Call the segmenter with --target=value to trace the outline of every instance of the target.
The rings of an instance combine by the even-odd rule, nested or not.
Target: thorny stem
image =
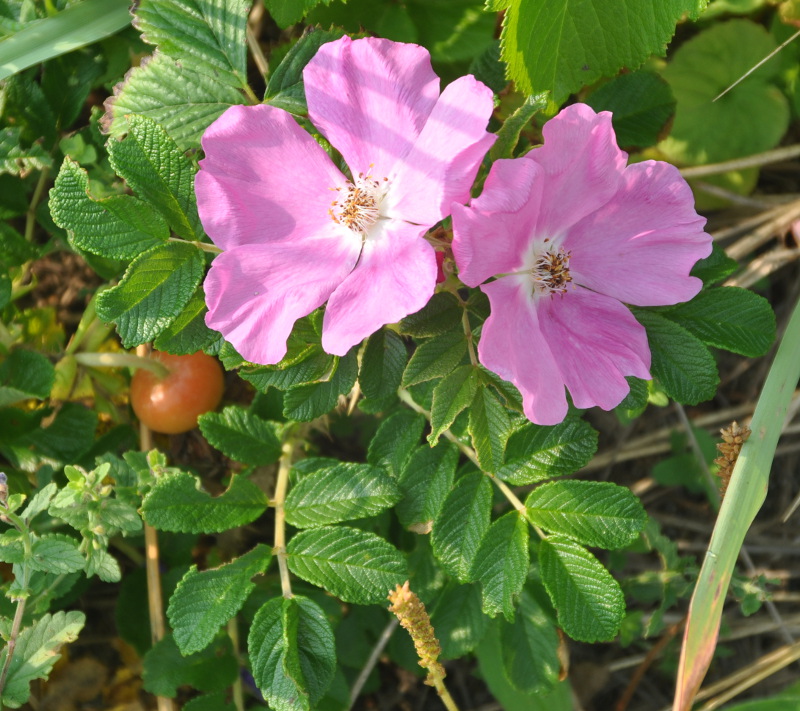
[[[73,358],[80,364],[92,367],[123,367],[142,368],[150,371],[159,377],[166,377],[171,372],[168,368],[158,361],[148,357],[126,353],[76,353]]]
[[[483,474],[489,478],[518,512],[527,518],[526,507],[514,493],[507,484],[491,473],[483,470],[474,449],[465,444],[448,429],[442,433],[445,438],[454,443],[457,447]],[[397,396],[413,410],[424,416],[430,422],[431,414],[415,402],[409,391],[400,388]],[[544,538],[543,532],[531,524],[537,532]]]
[[[150,618],[151,636],[154,645],[165,636],[165,628],[163,604],[159,565],[159,551],[156,529],[144,522],[146,569],[146,574],[148,594],[148,606]],[[147,426],[140,422],[140,448],[144,453],[149,451],[153,448],[152,433]],[[174,711],[174,706],[171,699],[163,696],[157,696],[158,711]],[[146,343],[137,347],[137,357],[145,361],[149,353],[149,347]]]
[[[279,462],[279,466],[274,499],[275,517],[274,547],[273,552],[277,557],[283,597],[289,599],[293,597],[286,553],[285,520],[285,507],[284,507],[293,455],[294,439],[288,435],[282,446],[282,452]]]

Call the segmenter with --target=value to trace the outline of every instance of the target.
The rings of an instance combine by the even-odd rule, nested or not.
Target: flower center
[[[534,284],[534,293],[544,295],[565,294],[569,284],[572,280],[569,270],[569,263],[571,252],[560,247],[556,250],[552,249],[542,252],[537,256],[530,270]]]
[[[359,173],[355,180],[342,187],[332,188],[339,194],[337,199],[331,203],[329,214],[335,223],[344,225],[354,232],[365,235],[380,217],[380,205],[386,192],[388,180],[385,176],[382,180],[375,179],[369,174]]]

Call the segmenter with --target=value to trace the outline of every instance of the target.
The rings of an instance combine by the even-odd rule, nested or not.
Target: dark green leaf
[[[496,472],[503,464],[505,446],[511,432],[511,421],[505,408],[489,388],[484,387],[478,389],[470,406],[469,415],[469,428],[474,448],[482,469],[488,472]]]
[[[399,520],[405,526],[420,533],[429,531],[442,506],[445,499],[451,488],[459,455],[457,448],[449,443],[442,443],[433,448],[424,447],[416,450],[401,474],[399,482],[403,497],[396,509]]]
[[[481,589],[477,584],[461,585],[450,583],[437,598],[436,603],[431,612],[431,621],[442,649],[441,659],[456,659],[472,651],[480,641],[485,631],[488,621],[481,609]]]
[[[701,279],[707,286],[721,281],[738,269],[738,263],[734,260],[728,257],[724,249],[715,242],[712,246],[712,253],[707,257],[697,262],[691,271],[691,275]]]
[[[30,398],[44,399],[48,397],[54,382],[55,374],[55,369],[46,357],[35,351],[20,349],[15,349],[0,365],[0,408]]]
[[[331,371],[335,357],[323,352],[320,347],[307,349],[304,358],[284,367],[274,366],[249,367],[241,371],[241,377],[249,382],[262,393],[270,387],[285,391],[293,386],[320,380]]]
[[[460,330],[463,308],[452,294],[445,292],[435,293],[423,309],[402,319],[399,325],[400,332],[417,338],[434,337],[455,330]]]
[[[460,363],[467,353],[467,341],[462,330],[453,330],[429,339],[419,345],[411,357],[403,375],[402,385],[406,387],[448,375]]]
[[[316,383],[301,384],[290,387],[286,393],[284,401],[284,416],[288,419],[298,421],[309,421],[329,412],[336,404],[340,395],[349,393],[356,381],[358,369],[357,358],[357,349],[353,348],[348,354],[338,359],[328,380]]]
[[[371,464],[383,466],[395,477],[399,477],[408,460],[418,445],[426,420],[420,415],[408,410],[400,410],[387,418],[379,427],[368,448],[367,459]]]
[[[207,309],[202,285],[199,285],[182,311],[156,338],[153,346],[158,350],[177,355],[187,355],[208,348],[221,338],[220,334],[208,328],[204,320]]]
[[[437,384],[433,392],[431,415],[431,432],[428,436],[428,442],[433,446],[438,442],[439,438],[453,423],[458,415],[473,402],[481,379],[481,371],[472,365],[464,365],[457,368]]]
[[[396,399],[397,390],[400,385],[407,358],[406,347],[401,338],[393,332],[382,328],[370,337],[364,350],[359,375],[359,383],[366,400],[360,403],[360,410],[367,412],[377,412],[392,404]]]

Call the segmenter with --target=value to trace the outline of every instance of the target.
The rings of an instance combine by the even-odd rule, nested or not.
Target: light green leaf
[[[435,446],[443,432],[451,426],[457,417],[474,400],[481,379],[479,369],[471,365],[466,365],[458,367],[440,381],[433,390],[431,414],[431,432],[427,438],[430,445]]]
[[[167,613],[176,643],[184,656],[201,650],[211,644],[221,625],[236,615],[255,586],[250,578],[265,571],[271,559],[270,548],[259,543],[254,549],[231,562],[213,569],[198,572],[196,566],[192,567],[181,580],[170,599]]]
[[[233,476],[229,488],[218,497],[211,497],[199,488],[199,481],[194,475],[179,471],[160,476],[143,501],[142,512],[146,522],[159,530],[195,533],[211,533],[223,531],[250,523],[261,515],[267,508],[269,500],[264,492],[243,476]]]
[[[97,315],[106,322],[115,322],[124,347],[128,348],[150,341],[172,322],[180,313],[191,297],[204,273],[204,262],[200,250],[190,244],[173,242],[150,250],[131,262],[122,280],[118,285],[100,293],[96,300]]]
[[[29,523],[39,514],[47,510],[52,499],[56,494],[58,490],[58,486],[55,482],[51,482],[37,492],[30,500],[25,508],[21,511],[20,515],[25,521]]]
[[[457,448],[452,444],[444,442],[433,448],[423,447],[416,450],[403,470],[399,480],[402,498],[396,508],[397,516],[403,525],[419,533],[429,531],[443,504],[452,486],[459,455]]]
[[[269,422],[251,413],[243,407],[233,405],[227,407],[220,413],[210,412],[200,416],[198,424],[205,438],[216,448],[230,458],[245,464],[260,466],[276,462],[281,455],[280,424],[273,422]]]
[[[463,585],[451,583],[439,595],[431,612],[431,621],[442,650],[441,659],[456,659],[472,651],[482,638],[489,620],[481,611],[481,589],[477,584]]]
[[[584,101],[597,112],[609,110],[612,114],[612,122],[618,145],[627,149],[648,147],[656,144],[669,127],[669,122],[675,113],[676,102],[669,84],[658,75],[650,71],[642,70],[635,72],[621,74],[588,96]]]
[[[26,68],[102,39],[119,31],[131,23],[128,0],[83,0],[49,17],[27,23],[18,31],[0,42],[0,81]]]
[[[485,387],[480,387],[477,391],[470,406],[469,415],[469,431],[471,435],[474,448],[483,471],[494,473],[503,465],[505,446],[511,432],[511,421],[505,408],[491,390]]]
[[[103,131],[117,138],[128,131],[126,116],[132,114],[147,116],[163,127],[176,143],[181,150],[198,147],[202,132],[231,105],[244,103],[244,96],[231,86],[195,71],[190,65],[179,63],[159,51],[131,70],[123,81],[115,87],[114,96],[105,101],[106,112],[100,121]]]
[[[297,528],[309,528],[372,516],[392,506],[400,500],[402,494],[396,483],[382,468],[368,464],[341,462],[332,467],[326,467],[302,478],[291,490],[285,502],[286,521]]]
[[[544,92],[534,95],[528,96],[522,105],[513,112],[503,123],[497,134],[498,138],[490,150],[490,156],[493,161],[503,158],[513,158],[520,134],[538,112],[546,108],[548,104],[548,94]]]
[[[409,362],[403,375],[402,384],[404,388],[439,377],[447,375],[458,365],[467,353],[467,343],[463,330],[454,330],[432,338],[418,345]]]
[[[492,488],[487,478],[479,472],[470,472],[457,480],[455,486],[445,500],[440,514],[434,523],[431,539],[434,554],[446,571],[457,578],[461,582],[471,582],[470,572],[483,536],[490,526],[490,520],[492,500]]]
[[[386,329],[381,329],[370,337],[363,353],[359,375],[359,383],[366,400],[359,403],[360,409],[365,412],[377,412],[392,404],[397,399],[397,390],[400,386],[403,372],[408,357],[405,344],[395,333]]]
[[[597,432],[588,423],[578,419],[569,419],[552,427],[529,424],[524,425],[508,438],[505,455],[505,463],[497,471],[497,477],[517,486],[522,486],[546,479],[571,474],[587,464],[597,450]]]
[[[298,421],[310,421],[330,411],[337,403],[339,396],[350,392],[356,381],[358,369],[357,358],[357,349],[353,348],[348,354],[336,360],[333,371],[327,380],[319,382],[296,385],[289,388],[286,392],[284,400],[284,416],[288,419]]]
[[[198,240],[204,233],[200,224],[193,185],[195,169],[162,127],[150,118],[135,115],[128,118],[128,136],[121,141],[110,139],[107,144],[111,165],[136,194],[158,210],[176,234],[188,240]]]
[[[528,541],[529,535],[528,523],[517,511],[511,511],[492,523],[482,540],[470,572],[470,578],[481,581],[483,602],[482,609],[488,615],[493,617],[502,612],[507,620],[513,621],[515,604],[524,584],[529,569]]]
[[[274,711],[309,711],[315,708],[331,684],[336,670],[335,641],[329,622],[323,610],[313,601],[300,595],[290,599],[275,598],[263,605],[256,614],[248,638],[248,650],[255,682]]]
[[[158,46],[160,50],[178,62],[187,64],[202,74],[235,87],[247,86],[246,69],[246,48],[245,31],[250,4],[244,0],[141,0],[136,7],[134,24],[141,32],[144,41]]]
[[[294,536],[287,546],[288,562],[291,571],[305,580],[323,588],[343,601],[361,604],[383,604],[389,591],[406,580],[408,576],[406,561],[400,552],[386,541],[374,534],[344,526],[328,526],[304,531]]]
[[[91,578],[92,576],[97,575],[104,582],[114,583],[120,581],[122,577],[121,570],[118,563],[114,557],[105,550],[101,549],[96,550],[92,549],[88,555],[88,560],[85,568],[87,577]]]
[[[406,409],[396,412],[382,422],[369,445],[367,455],[367,461],[372,464],[381,466],[388,470],[392,476],[399,477],[403,469],[419,443],[425,421],[422,416]]]
[[[524,95],[550,90],[555,101],[560,104],[567,96],[605,76],[614,76],[620,68],[636,69],[652,54],[663,54],[667,43],[673,36],[677,22],[686,14],[695,16],[706,6],[706,0],[663,0],[657,3],[642,3],[637,0],[511,0],[506,11],[502,36],[503,56],[509,67],[510,76]]]
[[[762,152],[775,147],[786,132],[790,116],[788,102],[779,89],[769,82],[780,71],[781,63],[775,60],[766,62],[732,90],[717,100],[717,96],[774,50],[777,43],[764,26],[742,19],[714,24],[680,46],[663,72],[677,100],[676,116],[668,138],[658,146],[671,160],[693,164],[718,162]]]
[[[551,536],[541,541],[539,551],[540,572],[545,586],[558,615],[558,623],[571,638],[585,642],[610,641],[617,634],[625,612],[624,596],[618,583],[590,552],[574,541],[558,536]]]
[[[680,403],[694,405],[711,398],[715,395],[719,380],[716,364],[712,355],[701,341],[681,326],[655,312],[635,309],[634,314],[638,320],[646,329],[652,356],[651,373],[659,380],[667,394]]]
[[[76,639],[85,622],[85,615],[80,611],[60,612],[53,614],[48,613],[20,633],[8,670],[8,674],[2,694],[2,701],[5,706],[17,708],[27,701],[30,695],[30,681],[47,678],[53,666],[60,658],[60,647]],[[7,644],[0,655],[0,667],[4,668],[8,651]]]
[[[45,572],[64,573],[76,572],[83,569],[86,562],[79,549],[79,543],[74,539],[61,534],[50,534],[34,540],[32,547],[32,556],[29,562],[33,569]]]
[[[0,408],[31,398],[44,399],[49,396],[55,377],[55,369],[48,359],[43,355],[35,351],[23,349],[15,349],[0,365]]]
[[[666,314],[669,319],[675,321],[706,344],[750,357],[757,357],[765,354],[773,343],[776,333],[775,317],[768,301],[755,293],[736,287],[722,287],[702,291],[690,301],[673,307]]]
[[[607,482],[597,482],[572,480],[545,483],[533,490],[526,501],[527,516],[531,523],[553,533],[557,533],[572,538],[585,545],[609,549],[622,548],[636,539],[646,522],[647,516],[639,500],[629,489]]]
[[[0,537],[0,561],[12,564],[23,563],[26,557],[25,548],[22,541],[20,533],[14,529],[10,530],[6,530]]]
[[[499,624],[503,664],[507,678],[518,691],[529,693],[544,694],[551,690],[557,682],[561,666],[558,654],[559,638],[553,622],[529,589],[525,587],[522,591],[514,622],[510,624],[502,619]]]

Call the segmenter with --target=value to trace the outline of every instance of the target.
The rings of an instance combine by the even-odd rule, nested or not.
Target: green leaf
[[[431,613],[431,621],[442,650],[441,659],[456,659],[472,651],[481,640],[489,620],[481,611],[481,590],[477,584],[459,585],[451,582],[438,597]]]
[[[114,583],[120,582],[122,575],[119,565],[115,558],[106,551],[102,549],[97,550],[93,549],[88,554],[89,558],[85,569],[87,577],[91,578],[92,576],[97,575],[104,582]]]
[[[53,385],[55,376],[55,369],[48,359],[38,352],[24,349],[15,349],[0,365],[0,408],[11,404],[32,398],[43,399],[47,398]]]
[[[208,328],[204,320],[207,310],[203,288],[199,285],[182,311],[154,340],[154,347],[158,350],[177,355],[193,354],[199,350],[205,350],[221,338],[220,334]]]
[[[363,354],[359,374],[359,383],[366,400],[360,403],[359,408],[365,412],[377,412],[392,404],[396,400],[407,358],[406,345],[394,332],[382,328],[369,338]]]
[[[639,500],[629,489],[609,482],[599,482],[571,480],[546,483],[532,490],[526,502],[527,517],[531,523],[553,533],[561,534],[586,545],[609,549],[621,548],[633,542],[645,525],[647,516]]]
[[[304,531],[294,536],[287,547],[289,569],[299,577],[323,588],[343,601],[361,604],[383,604],[389,591],[406,580],[408,576],[406,561],[400,552],[386,541],[374,534],[344,526],[328,526]]]
[[[262,366],[243,369],[240,372],[241,377],[251,383],[259,392],[265,392],[270,387],[285,391],[293,386],[320,380],[331,371],[335,357],[321,351],[321,347],[313,347],[306,350],[304,357],[297,361],[283,367],[277,366]]]
[[[263,605],[256,614],[248,637],[248,650],[255,682],[274,711],[309,711],[316,708],[333,680],[336,665],[334,636],[324,611],[313,601],[300,595],[290,599],[275,598]]]
[[[172,322],[181,312],[193,294],[204,273],[204,262],[201,251],[191,245],[178,242],[173,242],[152,249],[133,260],[119,284],[99,294],[96,300],[97,315],[106,322],[115,322],[124,347],[129,348],[150,341]]]
[[[34,170],[40,170],[52,162],[49,156],[39,144],[35,143],[28,148],[24,148],[20,145],[21,137],[21,129],[17,127],[0,128],[0,174],[7,173],[14,175],[26,174]]]
[[[302,76],[303,69],[323,44],[340,38],[344,33],[340,30],[324,30],[312,28],[308,28],[300,39],[289,51],[283,60],[270,77],[264,98],[264,102],[298,115],[305,114],[307,109]],[[298,7],[295,1],[291,0],[294,7]]]
[[[555,626],[540,602],[535,597],[527,586],[522,591],[514,622],[510,624],[502,619],[499,624],[503,664],[507,678],[518,691],[529,693],[544,694],[551,690],[557,682],[561,666],[558,654],[559,639]]]
[[[142,33],[142,39],[146,42],[157,45],[160,50],[178,62],[187,64],[202,74],[235,87],[247,86],[246,69],[246,48],[245,31],[250,4],[244,0],[141,0],[135,8],[134,24]]]
[[[494,160],[513,157],[521,132],[532,120],[537,113],[548,106],[548,96],[545,92],[534,95],[528,96],[522,105],[515,110],[513,114],[506,119],[497,134],[498,138],[490,150],[490,158]]]
[[[186,702],[182,707],[182,711],[237,711],[235,704],[231,701],[226,703],[227,693],[223,691],[196,697]]]
[[[482,469],[488,472],[494,473],[503,465],[505,446],[511,432],[511,423],[506,409],[492,391],[485,387],[478,389],[470,406],[469,415],[469,431],[472,438],[473,445]]]
[[[658,146],[672,160],[690,164],[718,162],[762,152],[777,146],[788,127],[790,114],[787,100],[779,89],[769,82],[781,69],[781,62],[771,61],[765,63],[723,97],[715,98],[776,48],[776,42],[765,28],[748,20],[733,20],[716,24],[680,45],[663,73],[677,99],[677,110],[670,136]]]
[[[39,249],[28,241],[16,230],[11,225],[4,222],[0,222],[0,264],[4,264],[7,266],[18,266],[39,256]]]
[[[482,585],[483,611],[492,618],[502,612],[507,620],[513,621],[515,602],[521,591],[526,579],[529,565],[528,544],[528,523],[517,511],[511,511],[492,523],[482,540],[470,572],[470,578],[480,581]]]
[[[481,370],[471,365],[465,365],[458,367],[438,383],[434,389],[432,398],[431,419],[431,432],[427,438],[430,445],[434,446],[438,441],[440,436],[452,425],[456,418],[475,398],[481,378]]]
[[[144,689],[158,696],[173,697],[177,696],[179,687],[187,684],[201,691],[213,692],[224,689],[232,684],[238,676],[239,665],[232,653],[232,648],[229,638],[225,638],[223,642],[209,647],[199,652],[186,656],[181,654],[172,635],[167,635],[151,647],[144,657],[143,664]]]
[[[423,309],[402,319],[399,324],[399,332],[418,338],[434,337],[452,331],[461,329],[460,325],[462,320],[463,308],[452,294],[444,292],[434,294]]]
[[[32,547],[32,556],[29,562],[33,569],[48,572],[63,574],[83,570],[86,562],[79,549],[79,544],[75,539],[59,534],[50,534],[34,540]]]
[[[298,421],[309,421],[329,412],[336,404],[340,395],[349,393],[355,384],[358,370],[357,355],[357,349],[353,348],[348,354],[340,358],[335,362],[334,369],[327,380],[322,382],[294,385],[287,390],[284,400],[284,416],[288,419]]]
[[[702,291],[690,301],[671,307],[666,315],[708,345],[751,357],[762,356],[768,351],[776,336],[775,317],[768,300],[750,291],[735,287],[722,287]]]
[[[367,462],[384,467],[395,478],[399,477],[409,459],[418,445],[425,423],[424,417],[405,408],[393,414],[382,422],[368,447]]]
[[[329,4],[332,0],[265,0],[265,4],[270,14],[280,28],[285,28],[300,21],[306,14],[310,10],[322,2]]]
[[[657,74],[650,71],[642,70],[637,72],[621,74],[595,91],[584,101],[597,112],[604,111],[612,112],[612,122],[618,145],[624,148],[643,148],[655,145],[668,128],[676,107],[676,102],[669,84]]]
[[[271,559],[270,548],[259,543],[254,549],[229,563],[213,569],[198,572],[196,566],[192,566],[180,582],[171,597],[167,611],[176,644],[184,656],[201,650],[210,645],[219,630],[220,626],[236,615],[255,586],[250,578],[265,571]]]
[[[734,260],[728,257],[724,249],[715,242],[712,245],[712,253],[707,257],[698,261],[690,272],[692,276],[702,279],[705,285],[710,285],[721,281],[738,269],[738,263]]]
[[[26,558],[26,552],[19,532],[15,530],[6,530],[0,537],[0,561],[12,564],[23,563]]]
[[[233,405],[227,407],[220,413],[210,412],[200,416],[198,423],[201,431],[210,444],[230,458],[245,464],[260,466],[276,462],[281,455],[280,424],[263,420],[242,407]]]
[[[716,364],[712,355],[701,341],[684,328],[655,312],[635,309],[634,314],[639,322],[646,328],[652,356],[651,373],[659,380],[667,394],[680,403],[692,405],[710,399],[715,395],[719,380]]]
[[[179,471],[161,475],[143,501],[142,512],[146,522],[159,530],[192,533],[209,533],[220,532],[250,523],[260,516],[267,508],[269,500],[265,493],[245,477],[233,475],[228,489],[216,498],[210,496],[199,488],[200,481],[194,476],[185,472]]]
[[[79,165],[67,157],[64,161],[51,191],[49,204],[54,223],[69,231],[72,244],[79,249],[108,258],[119,259],[129,259],[165,242],[170,234],[166,223],[149,205],[130,195],[117,195],[97,200],[90,194],[88,175]]]
[[[30,682],[36,679],[46,679],[55,663],[60,659],[60,649],[63,645],[74,641],[85,624],[85,615],[81,612],[75,611],[65,612],[61,611],[54,614],[47,613],[31,626],[23,630],[18,638],[15,650],[8,668],[8,674],[2,694],[2,704],[15,708],[20,706],[27,701],[30,695]],[[4,668],[9,647],[6,645],[0,655],[0,667]]]
[[[49,17],[28,23],[18,31],[0,42],[0,81],[24,69],[109,36],[124,28],[130,23],[129,4],[126,0],[83,0]]]
[[[285,502],[286,521],[297,528],[309,528],[372,516],[392,506],[400,500],[402,494],[396,483],[382,468],[367,464],[341,462],[334,466],[324,468],[302,478],[292,489]]]
[[[231,86],[198,72],[185,63],[179,63],[161,52],[157,52],[151,57],[144,60],[127,74],[125,79],[114,88],[114,96],[105,101],[106,112],[100,122],[104,132],[116,137],[123,135],[129,129],[126,117],[131,114],[147,116],[162,126],[182,151],[199,146],[201,136],[205,129],[229,107],[244,102],[244,96]]]
[[[52,499],[58,491],[58,487],[55,482],[51,482],[35,493],[25,508],[21,511],[20,515],[25,521],[29,523],[39,514],[47,510]]]
[[[187,240],[199,239],[204,233],[200,224],[193,185],[195,170],[190,162],[162,127],[150,118],[135,115],[128,118],[128,136],[120,141],[110,139],[107,144],[111,165],[137,195],[157,209],[176,233]],[[139,6],[140,13],[145,2]]]
[[[573,541],[559,536],[551,536],[541,541],[539,551],[540,570],[543,582],[557,612],[559,624],[569,636],[576,640],[586,642],[609,641],[617,634],[625,612],[624,596],[617,582],[589,551]]]
[[[462,582],[471,582],[470,571],[477,554],[480,543],[490,525],[492,498],[492,488],[487,478],[479,472],[472,471],[461,477],[445,500],[440,514],[434,523],[431,539],[434,554],[446,571]]]
[[[432,338],[418,345],[409,362],[403,374],[402,385],[407,387],[439,377],[448,375],[462,360],[467,352],[467,343],[463,330],[454,330]]]
[[[706,0],[664,0],[654,5],[630,0],[510,0],[505,17],[502,36],[503,56],[509,67],[509,74],[524,95],[550,90],[555,101],[560,104],[567,96],[605,76],[614,76],[620,68],[637,69],[651,54],[663,54],[667,43],[673,35],[677,22],[686,14],[695,15],[706,6]]]
[[[509,437],[505,452],[505,463],[496,473],[499,478],[515,485],[524,485],[550,478],[571,474],[586,465],[597,451],[598,433],[586,421],[572,418],[552,427],[526,424]]]
[[[495,94],[499,94],[508,84],[506,77],[506,65],[501,59],[501,50],[499,40],[495,40],[483,53],[475,57],[469,66],[468,73],[473,75],[479,81],[490,87]]]
[[[402,497],[396,509],[398,518],[403,525],[419,533],[430,531],[434,520],[438,516],[445,499],[452,486],[459,455],[457,448],[449,443],[442,443],[433,448],[423,447],[416,450],[400,475],[399,481]]]

